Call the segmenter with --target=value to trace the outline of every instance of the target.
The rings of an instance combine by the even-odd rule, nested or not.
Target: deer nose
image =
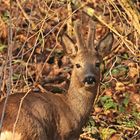
[[[84,83],[87,84],[92,84],[96,83],[96,80],[94,76],[86,76],[84,80]]]

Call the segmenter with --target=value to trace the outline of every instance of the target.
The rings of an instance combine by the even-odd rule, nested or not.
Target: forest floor
[[[13,92],[26,92],[31,89],[36,92],[44,92],[49,90],[54,93],[62,93],[68,90],[71,72],[71,64],[60,42],[62,33],[66,31],[69,35],[73,35],[73,22],[79,18],[84,24],[85,14],[92,16],[94,21],[96,22],[96,31],[95,44],[109,31],[113,32],[115,39],[112,51],[104,60],[104,64],[101,65],[102,75],[102,80],[100,84],[100,92],[93,108],[93,112],[89,118],[87,125],[83,128],[83,132],[81,135],[81,140],[140,140],[140,4],[139,0],[112,0],[44,0],[13,0],[10,5],[10,0],[1,0],[0,5],[0,74],[1,76],[0,85],[2,93],[0,98],[3,98],[10,89]],[[85,25],[82,30],[86,29]]]

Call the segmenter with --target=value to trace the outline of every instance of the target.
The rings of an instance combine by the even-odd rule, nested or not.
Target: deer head
[[[76,82],[77,80],[77,85],[80,87],[97,87],[98,84],[100,80],[100,67],[99,69],[100,64],[102,61],[103,57],[104,57],[109,54],[110,51],[112,46],[113,41],[113,37],[112,33],[108,33],[98,44],[97,46],[94,45],[95,33],[95,28],[94,24],[92,20],[90,20],[89,25],[89,29],[88,33],[87,42],[84,42],[84,40],[81,35],[81,25],[79,21],[79,20],[75,22],[75,24],[74,29],[77,43],[75,45],[73,42],[71,38],[65,34],[66,35],[63,35],[62,39],[66,48],[66,50],[70,57],[72,63],[74,67],[73,70],[73,74],[72,78],[74,78]]]

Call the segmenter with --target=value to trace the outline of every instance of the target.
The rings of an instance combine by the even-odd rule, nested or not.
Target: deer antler
[[[89,24],[89,28],[87,40],[87,47],[90,49],[94,49],[94,45],[95,35],[96,28],[95,30],[95,22],[94,24],[93,20],[90,19]]]
[[[74,29],[76,38],[78,50],[80,50],[84,48],[84,43],[82,37],[81,38],[80,27],[81,25],[79,20],[77,20],[76,22],[75,20]]]

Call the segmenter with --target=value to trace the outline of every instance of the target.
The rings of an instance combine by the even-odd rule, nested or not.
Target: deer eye
[[[95,68],[99,68],[100,66],[100,62],[96,62],[95,66],[97,67]]]
[[[76,67],[79,68],[82,66],[80,64],[76,64]]]

